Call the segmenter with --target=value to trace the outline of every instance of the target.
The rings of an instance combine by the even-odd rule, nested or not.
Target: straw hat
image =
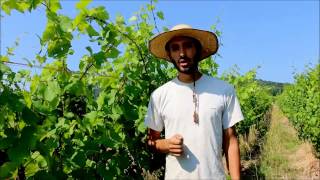
[[[164,60],[170,61],[170,58],[169,58],[165,49],[166,44],[174,37],[179,36],[184,36],[191,37],[198,40],[201,44],[202,46],[202,50],[201,54],[200,59],[201,60],[211,55],[216,53],[218,49],[218,41],[217,36],[212,32],[203,30],[195,29],[194,29],[190,26],[185,24],[179,24],[175,26],[169,31],[161,33],[152,38],[149,42],[149,49],[153,55],[154,55],[159,58],[166,59]]]

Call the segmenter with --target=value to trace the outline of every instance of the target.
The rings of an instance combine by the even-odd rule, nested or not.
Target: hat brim
[[[156,36],[149,41],[149,49],[152,54],[157,57],[165,60],[170,61],[170,59],[165,48],[166,44],[174,37],[181,36],[191,37],[198,40],[201,44],[202,46],[202,50],[200,58],[200,60],[202,60],[216,53],[218,49],[218,41],[217,37],[213,32],[195,29],[189,28],[191,29],[181,29],[164,32]]]

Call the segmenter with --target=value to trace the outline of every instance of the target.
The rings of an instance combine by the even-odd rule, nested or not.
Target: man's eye
[[[179,50],[179,46],[174,46],[176,45],[172,46],[171,47],[171,51],[178,51]]]
[[[190,42],[191,43],[186,43],[185,46],[185,48],[192,48],[193,46],[194,45]]]

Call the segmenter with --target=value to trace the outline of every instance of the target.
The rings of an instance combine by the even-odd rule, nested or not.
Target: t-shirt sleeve
[[[161,132],[163,130],[164,124],[162,119],[158,108],[157,103],[155,100],[154,94],[152,94],[150,98],[150,100],[148,106],[147,114],[145,116],[145,125],[150,128],[157,131]]]
[[[234,88],[232,87],[229,92],[226,98],[225,106],[222,119],[223,121],[223,129],[226,129],[233,126],[240,121],[244,119],[240,106],[240,104],[235,92]]]

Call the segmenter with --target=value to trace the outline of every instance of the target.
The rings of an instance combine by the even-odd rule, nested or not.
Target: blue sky
[[[235,64],[240,68],[240,72],[244,73],[253,68],[261,66],[258,70],[258,78],[271,81],[282,82],[293,82],[293,72],[302,72],[306,65],[319,63],[319,1],[275,1],[271,0],[267,1],[201,1],[191,0],[161,1],[156,4],[156,10],[163,11],[165,19],[164,21],[157,19],[157,25],[171,27],[177,24],[184,23],[189,24],[195,28],[209,30],[213,24],[217,24],[217,29],[222,32],[221,41],[223,45],[219,50],[220,56],[216,60],[219,65],[219,74],[229,69]],[[1,20],[1,54],[5,54],[5,47],[12,46],[16,38],[20,37],[20,44],[15,51],[15,56],[10,60],[25,63],[24,58],[33,59],[40,48],[38,39],[36,34],[41,36],[46,24],[46,20],[44,8],[40,7],[35,11],[22,14],[14,11],[8,16],[1,12],[4,16]],[[90,7],[101,5],[105,6],[110,15],[111,19],[114,19],[116,14],[122,14],[127,20],[143,5],[151,1],[127,1],[121,0],[115,1],[106,1],[96,0],[91,3]],[[76,52],[68,61],[68,65],[72,70],[76,70],[81,56],[85,53],[85,40],[82,39],[73,41],[73,48]],[[76,1],[62,1],[62,9],[61,13],[73,17],[78,13],[74,5]],[[19,66],[12,66],[15,71],[24,67]],[[39,73],[40,69],[33,69],[32,72]]]

